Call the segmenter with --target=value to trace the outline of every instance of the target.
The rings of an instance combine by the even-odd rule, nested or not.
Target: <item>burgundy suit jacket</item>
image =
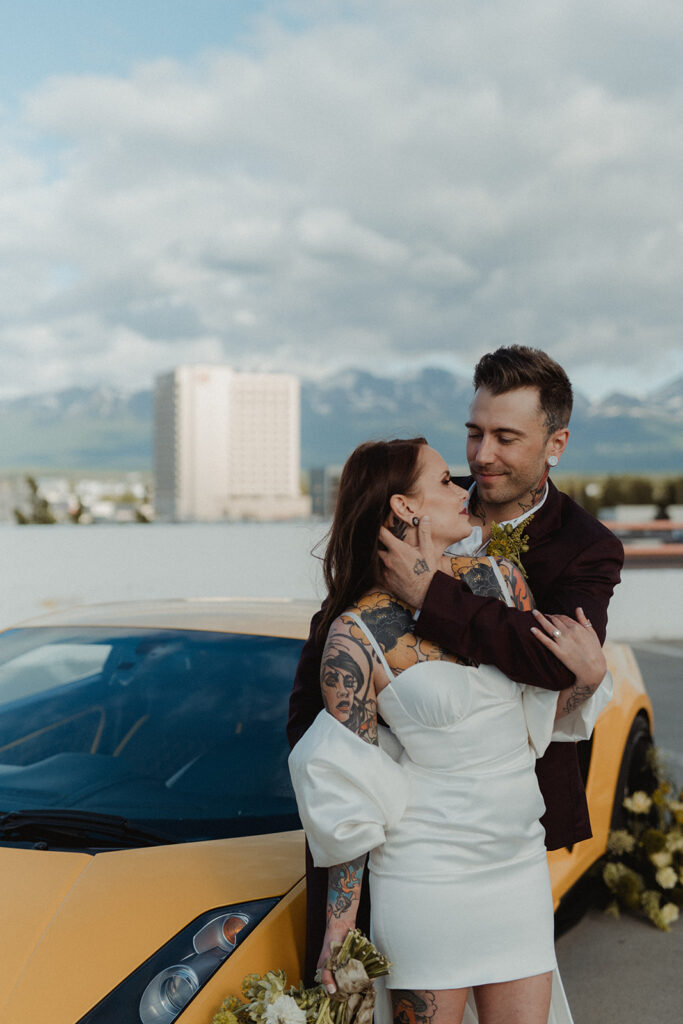
[[[624,555],[620,540],[550,482],[548,498],[526,527],[530,549],[523,559],[537,606],[542,612],[575,615],[576,607],[582,607],[603,642],[605,637],[608,604],[619,578]],[[419,635],[478,663],[493,664],[515,681],[560,691],[573,683],[573,675],[529,632],[535,621],[531,613],[509,608],[497,599],[473,595],[464,583],[438,571],[432,581],[415,627]],[[570,845],[591,836],[587,804],[574,743],[551,743],[545,755],[536,762],[537,778],[547,808],[543,820],[548,850]],[[311,632],[303,649],[291,695],[287,734],[292,747],[323,707],[319,679],[322,650],[314,640],[320,612],[312,619]],[[316,905],[326,902],[327,869],[314,872],[309,860],[308,890],[311,955],[321,947],[326,913]],[[358,926],[363,927],[361,912]]]

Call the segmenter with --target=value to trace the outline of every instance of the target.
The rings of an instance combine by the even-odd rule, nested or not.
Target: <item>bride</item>
[[[545,812],[533,764],[552,739],[585,739],[611,691],[599,639],[579,608],[576,619],[537,613],[536,637],[576,676],[573,685],[558,693],[512,682],[494,667],[476,667],[415,635],[413,609],[382,588],[380,528],[414,544],[425,516],[441,550],[470,533],[466,492],[452,483],[447,463],[422,439],[362,444],[345,464],[324,566],[329,595],[319,629],[326,641],[320,673],[324,709],[290,754],[290,771],[315,865],[328,867],[327,927],[319,961],[323,983],[333,990],[334,980],[325,966],[331,941],[341,941],[354,925],[367,853],[372,909],[372,939],[393,964],[387,983],[396,1023],[453,1024],[479,1020],[480,1024],[567,1024],[571,1019],[556,968],[553,940],[553,907],[540,817]],[[534,606],[522,573],[510,563],[482,556],[451,558],[444,554],[441,569],[463,578],[474,592],[498,595],[507,605],[528,609]]]

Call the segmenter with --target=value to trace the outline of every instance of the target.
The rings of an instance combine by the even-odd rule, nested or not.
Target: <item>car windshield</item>
[[[301,647],[301,640],[198,631],[73,627],[15,629],[0,635],[0,812],[55,808],[115,815],[152,827],[179,841],[279,831],[300,827],[288,774],[285,729],[289,693]]]

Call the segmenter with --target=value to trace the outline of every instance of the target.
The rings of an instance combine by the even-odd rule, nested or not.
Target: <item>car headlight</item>
[[[156,952],[81,1018],[78,1024],[121,1024],[122,1020],[139,1021],[143,1024],[171,1024],[235,949],[279,901],[279,897],[215,909],[198,917]]]

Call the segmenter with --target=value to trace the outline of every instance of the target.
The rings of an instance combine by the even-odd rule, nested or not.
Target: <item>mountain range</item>
[[[427,368],[410,377],[380,377],[350,369],[322,379],[302,381],[302,468],[342,463],[353,447],[367,438],[424,435],[455,466],[464,466],[464,425],[471,396],[471,382],[440,369]],[[82,470],[152,470],[153,460],[153,391],[128,392],[103,386],[90,388],[76,388],[0,401],[0,469],[21,471]],[[683,377],[640,397],[616,393],[594,402],[576,394],[569,446],[562,460],[562,471],[580,473],[683,473]]]

